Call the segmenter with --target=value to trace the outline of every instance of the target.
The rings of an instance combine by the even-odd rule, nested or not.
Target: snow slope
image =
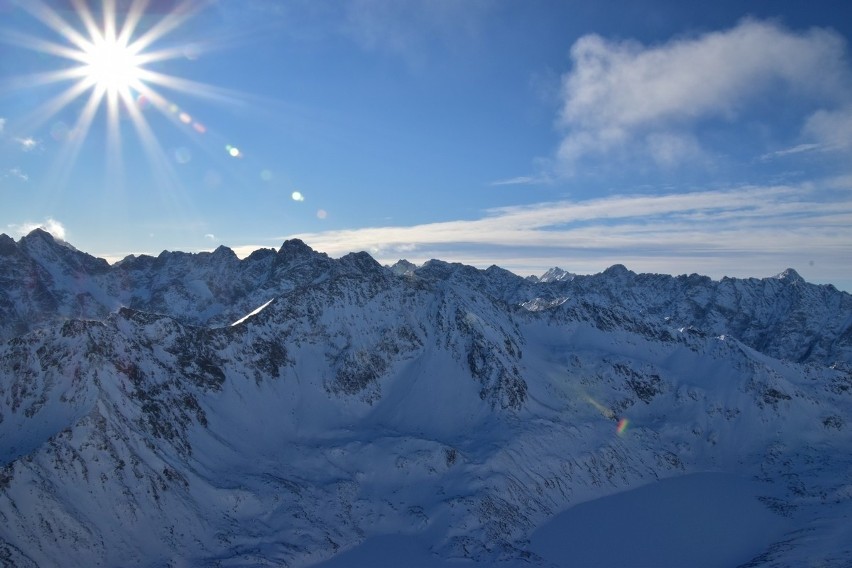
[[[560,553],[560,536],[577,518],[628,517],[653,503],[660,512],[657,524],[633,516],[653,534],[676,531],[677,506],[702,491],[718,504],[733,496],[750,497],[704,515],[679,541],[741,519],[760,520],[734,561],[760,567],[814,563],[841,566],[852,560],[850,426],[852,375],[849,364],[850,296],[786,276],[754,282],[636,275],[619,266],[598,276],[534,283],[494,267],[484,271],[437,261],[397,274],[361,252],[333,260],[291,240],[279,249],[240,261],[222,248],[206,256],[167,253],[76,276],[101,306],[82,320],[26,300],[13,278],[4,289],[19,313],[43,314],[0,345],[0,565],[21,566],[335,566],[372,558],[404,558],[416,565],[568,565],[566,559],[611,558],[644,539],[602,543],[607,553],[577,547]],[[41,282],[61,307],[62,272],[53,265]],[[36,261],[15,242],[2,248],[17,265]],[[809,340],[808,356],[777,357],[779,349]],[[684,546],[673,546],[649,561],[683,560]],[[722,557],[696,550],[691,563]],[[128,283],[119,290],[110,278],[120,270]],[[787,330],[786,336],[766,338],[767,330]],[[35,233],[44,246],[60,246]]]

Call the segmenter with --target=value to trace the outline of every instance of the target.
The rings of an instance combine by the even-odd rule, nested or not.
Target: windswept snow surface
[[[553,568],[684,568],[714,568],[722,566],[739,566],[749,562],[795,527],[795,520],[773,513],[759,499],[767,490],[764,483],[727,473],[705,472],[665,479],[637,488],[576,505],[557,515],[532,533],[528,550],[542,559],[535,563]],[[440,558],[430,552],[428,535],[408,535],[392,534],[370,537],[361,544],[327,561],[317,564],[315,568],[350,568],[354,567],[395,568],[401,566],[416,568],[460,568],[477,565],[470,560]],[[502,568],[519,568],[531,566],[529,560],[501,561]]]
[[[480,565],[469,559],[443,559],[430,552],[431,542],[426,537],[400,534],[389,534],[371,537],[361,544],[340,554],[329,560],[316,564],[314,568],[419,568],[476,568]],[[513,562],[500,563],[503,568],[514,568],[521,565]]]
[[[761,482],[731,474],[713,472],[692,474],[666,479],[634,489],[574,506],[549,521],[532,534],[530,548],[555,566],[595,568],[623,567],[646,568],[711,568],[743,565],[753,559],[795,527],[794,520],[773,513],[758,498],[768,490]]]

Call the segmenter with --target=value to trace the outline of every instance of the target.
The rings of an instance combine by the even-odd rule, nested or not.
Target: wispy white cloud
[[[839,192],[811,185],[794,186],[750,186],[682,194],[617,196],[581,201],[559,201],[487,210],[480,219],[438,222],[405,227],[378,227],[294,235],[313,247],[334,256],[365,249],[384,262],[392,262],[404,252],[416,252],[409,260],[421,261],[435,257],[482,266],[482,259],[522,273],[535,273],[539,268],[560,265],[570,270],[602,269],[615,261],[653,271],[707,273],[707,266],[716,267],[716,275],[752,275],[763,266],[771,270],[807,264],[817,257],[822,265],[847,266],[852,254],[852,191]]]
[[[539,175],[533,176],[520,176],[509,178],[492,181],[489,185],[494,186],[519,185],[536,185],[549,183],[551,181],[549,177],[544,175]]]
[[[48,217],[42,222],[32,222],[28,221],[20,224],[12,224],[7,227],[18,236],[23,236],[29,233],[35,229],[41,229],[49,233],[58,239],[65,240],[66,234],[66,230],[63,224],[52,217]]]
[[[13,177],[17,179],[25,182],[29,181],[29,175],[22,170],[18,167],[14,167],[9,169],[6,175],[8,177]]]
[[[0,118],[0,135],[2,135],[5,129],[6,119],[7,118],[1,117]]]
[[[784,92],[815,104],[836,104],[848,96],[849,71],[845,58],[845,45],[841,36],[829,30],[813,29],[803,33],[793,32],[771,22],[744,20],[732,29],[676,40],[648,47],[633,41],[611,41],[594,34],[578,39],[571,49],[572,69],[562,79],[562,106],[559,120],[564,136],[557,153],[557,163],[563,174],[574,174],[579,161],[587,157],[627,150],[642,153],[664,167],[703,157],[701,146],[689,131],[701,122],[710,119],[732,120],[767,92]],[[831,112],[812,116],[810,127],[814,132],[838,131]]]
[[[802,144],[799,144],[795,146],[767,153],[760,156],[760,161],[767,161],[792,155],[812,152],[824,149],[823,144],[811,143],[806,143]]]
[[[18,137],[14,139],[19,146],[21,150],[25,152],[29,152],[38,148],[40,144],[39,141],[31,137]]]
[[[210,240],[215,241],[216,239],[215,235],[211,233],[208,233],[204,235],[204,238]]]

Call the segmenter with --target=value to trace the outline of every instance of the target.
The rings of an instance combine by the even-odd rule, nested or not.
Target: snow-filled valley
[[[793,520],[773,512],[759,500],[767,488],[760,482],[725,473],[705,472],[668,478],[606,497],[579,504],[559,514],[532,533],[529,550],[545,560],[541,565],[550,566],[610,567],[623,566],[663,568],[738,566],[760,554],[796,526]],[[321,564],[317,568],[344,568],[352,566],[438,568],[477,566],[473,561],[442,559],[429,554],[429,532],[416,535],[384,535],[375,537]],[[530,566],[528,561],[506,561],[501,566]]]
[[[799,565],[848,566],[852,561],[852,436],[852,295],[807,283],[791,270],[773,278],[741,280],[635,274],[618,265],[591,277],[552,271],[540,279],[525,279],[493,266],[485,271],[440,261],[384,268],[363,252],[334,260],[295,240],[240,260],[224,246],[211,253],[131,257],[111,266],[36,231],[18,241],[0,238],[0,566],[467,566],[682,565],[780,566]]]

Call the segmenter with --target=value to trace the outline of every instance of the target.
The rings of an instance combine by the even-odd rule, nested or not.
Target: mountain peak
[[[245,260],[252,261],[259,261],[263,259],[267,258],[271,256],[275,256],[276,252],[273,248],[260,248],[253,251]]]
[[[9,255],[14,253],[16,249],[16,245],[15,241],[11,237],[4,233],[0,233],[0,255]]]
[[[475,277],[480,272],[474,267],[455,262],[448,262],[436,259],[431,259],[416,269],[416,275],[435,280],[448,280],[459,277]]]
[[[788,268],[774,277],[778,279],[787,282],[796,283],[804,283],[805,281],[798,273],[797,271],[792,268]]]
[[[54,240],[54,238],[52,234],[40,227],[35,227],[37,228],[32,229],[29,233],[21,238],[25,239],[40,238]]]
[[[217,258],[232,258],[237,259],[237,257],[233,250],[228,247],[224,245],[219,245],[212,253],[213,256]]]
[[[349,253],[340,258],[339,261],[342,265],[354,267],[359,271],[363,273],[371,273],[382,272],[384,269],[381,264],[377,262],[374,258],[365,251]]]
[[[624,277],[629,276],[635,274],[628,269],[622,264],[619,263],[611,266],[605,270],[604,270],[603,274],[609,276],[620,277]]]
[[[415,264],[410,262],[405,259],[400,259],[394,265],[387,267],[395,274],[401,276],[412,275],[417,268]]]
[[[545,283],[550,282],[565,281],[572,280],[575,276],[575,274],[566,271],[558,267],[553,267],[548,270],[540,277],[538,277],[536,281]]]
[[[278,252],[279,255],[287,257],[296,257],[305,256],[314,253],[313,249],[299,239],[290,239],[284,241]]]
[[[56,237],[49,232],[39,227],[37,227],[21,238],[20,243],[25,245],[30,243],[41,242],[52,246],[54,245],[58,245],[75,250],[72,246],[63,240]]]
[[[50,264],[54,258],[59,259],[78,269],[82,267],[93,273],[102,273],[109,269],[109,263],[105,260],[81,251],[66,241],[41,228],[35,228],[19,240],[18,245],[26,255],[42,264]]]

